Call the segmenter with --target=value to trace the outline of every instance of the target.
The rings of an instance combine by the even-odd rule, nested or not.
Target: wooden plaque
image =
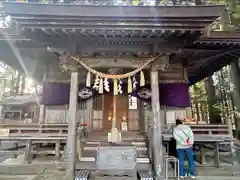
[[[0,129],[0,136],[9,136],[10,130],[11,129],[1,128]]]

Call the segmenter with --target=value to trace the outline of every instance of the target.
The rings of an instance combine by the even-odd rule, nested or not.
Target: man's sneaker
[[[196,176],[189,175],[191,176],[188,176],[192,179],[196,179]]]
[[[183,179],[188,176],[186,175],[184,176],[180,176],[180,179]]]

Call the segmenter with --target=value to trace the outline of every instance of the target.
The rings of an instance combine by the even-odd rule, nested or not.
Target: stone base
[[[121,134],[118,130],[117,128],[113,128],[112,127],[111,132],[108,133],[108,142],[117,143],[121,142]]]

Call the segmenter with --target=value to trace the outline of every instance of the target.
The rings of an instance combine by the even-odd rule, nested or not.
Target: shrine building
[[[86,5],[59,3],[59,4],[4,2],[3,9],[5,14],[11,16],[11,27],[1,29],[1,39],[0,44],[1,60],[12,67],[42,83],[42,87],[39,116],[39,124],[66,124],[68,128],[67,143],[67,167],[70,177],[74,177],[75,169],[80,169],[81,160],[94,157],[83,152],[78,163],[76,161],[78,141],[84,146],[90,141],[104,141],[115,143],[129,141],[144,141],[148,138],[147,151],[151,154],[143,155],[138,151],[137,162],[137,167],[144,170],[152,169],[157,177],[162,176],[164,160],[163,141],[162,135],[167,124],[174,123],[176,118],[184,118],[189,115],[186,112],[186,108],[190,107],[189,87],[234,61],[238,60],[240,56],[240,37],[238,32],[211,32],[211,25],[221,14],[225,10],[225,6],[213,5],[189,6],[140,6]],[[81,143],[78,138],[77,131],[83,125],[88,135]],[[94,163],[95,159],[89,161]]]

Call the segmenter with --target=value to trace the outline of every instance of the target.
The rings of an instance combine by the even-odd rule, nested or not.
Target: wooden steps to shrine
[[[122,141],[121,143],[134,142],[140,142],[145,141],[147,140],[146,136],[142,133],[138,131],[128,131],[130,132],[125,132],[121,133],[121,137]],[[100,132],[95,131],[97,132],[92,132],[88,134],[87,138],[86,138],[82,141],[89,142],[107,142],[108,140],[108,131],[98,131]]]
[[[112,144],[107,141],[107,133],[101,132],[97,132],[89,134],[89,136],[82,141],[81,146],[82,151],[81,152],[81,158],[79,163],[77,163],[76,168],[80,169],[87,168],[94,170],[96,169],[96,165],[95,165],[97,157],[97,149],[100,147],[108,146],[112,146]],[[140,133],[141,132],[127,132],[122,134],[122,141],[114,146],[118,146],[118,147],[122,146],[129,147],[133,146],[136,147],[137,153],[137,160],[136,158],[137,164],[137,168],[149,170],[151,167],[150,160],[148,156],[148,152],[147,143],[145,135]]]
[[[112,146],[110,145],[112,144],[107,141],[107,132],[94,132],[89,135],[82,143],[82,156],[81,161],[94,161],[96,160],[97,152],[98,147],[103,146]],[[121,143],[119,143],[115,146],[132,146],[136,147],[137,153],[137,162],[140,163],[149,163],[148,152],[146,141],[146,137],[141,133],[137,131],[135,132],[126,132],[122,133],[122,139]]]

